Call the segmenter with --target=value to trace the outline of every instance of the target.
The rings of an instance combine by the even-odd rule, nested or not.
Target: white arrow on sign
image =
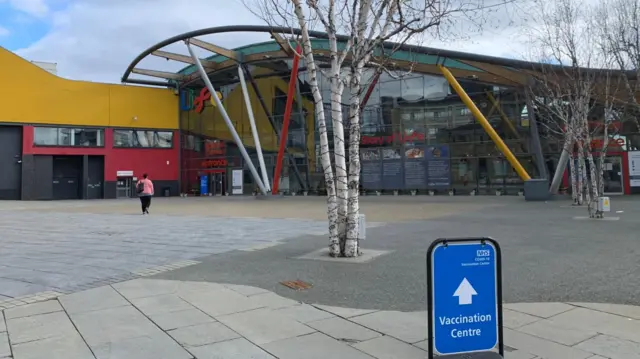
[[[458,297],[459,305],[467,305],[472,304],[472,296],[476,295],[478,294],[466,278],[464,278],[458,287],[453,295],[454,297]]]

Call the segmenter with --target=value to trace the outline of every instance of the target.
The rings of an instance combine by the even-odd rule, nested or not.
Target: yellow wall
[[[67,80],[53,75],[7,50],[0,47],[0,122],[11,122],[31,124],[45,124],[64,125],[172,129],[177,129],[179,125],[178,116],[178,99],[173,90]]]
[[[234,141],[217,108],[212,106],[208,100],[204,110],[199,114],[193,110],[181,113],[182,129],[208,137]],[[244,144],[248,147],[255,147],[243,94],[239,83],[228,94],[224,94],[223,103],[236,129]],[[270,124],[252,87],[248,84],[251,104],[263,151],[277,152],[278,146],[277,138]],[[288,83],[279,77],[270,77],[256,80],[260,92],[270,112],[273,113],[273,101],[276,87],[285,93],[288,92]],[[307,140],[310,162],[314,159],[315,148],[314,143],[314,122],[315,114],[313,102],[303,97],[303,106],[307,111],[307,124],[309,131]],[[291,148],[292,152],[296,150]],[[298,111],[294,108],[294,112]]]

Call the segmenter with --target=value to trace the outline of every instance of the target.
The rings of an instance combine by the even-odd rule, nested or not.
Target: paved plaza
[[[228,359],[323,359],[424,359],[426,355],[426,312],[404,312],[356,309],[301,303],[255,287],[211,283],[137,279],[63,296],[59,298],[4,310],[0,334],[0,357],[19,359],[63,358],[68,359],[189,359]],[[506,359],[640,359],[640,307],[583,303],[524,303],[506,305],[504,315]]]
[[[140,216],[137,200],[38,202],[0,202],[0,358],[25,359],[232,358],[426,358],[426,319],[425,256],[428,245],[438,237],[490,236],[498,240],[503,250],[504,315],[506,359],[640,359],[640,312],[637,221],[640,204],[634,197],[614,198],[609,221],[584,220],[586,209],[572,207],[565,201],[526,203],[519,197],[362,197],[361,207],[367,218],[367,239],[361,244],[365,253],[379,253],[369,261],[336,263],[312,256],[326,246],[326,209],[323,198],[307,197],[258,200],[251,198],[188,198],[154,199],[150,216]],[[310,287],[294,291],[280,282],[302,280]]]
[[[193,259],[232,251],[266,246],[288,237],[310,234],[323,234],[326,230],[326,224],[320,221],[297,219],[226,218],[186,215],[182,216],[158,215],[142,216],[136,212],[135,202],[127,201],[131,213],[91,213],[87,207],[64,203],[48,208],[0,211],[0,301],[47,291],[67,293],[91,286],[129,279],[137,275],[148,273],[148,269],[168,266],[172,268],[193,264]]]

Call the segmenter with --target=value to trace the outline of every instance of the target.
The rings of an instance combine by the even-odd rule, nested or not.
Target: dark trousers
[[[140,199],[142,212],[145,213],[148,209],[150,207],[151,201],[151,196],[148,196],[144,195],[146,196],[141,196]]]

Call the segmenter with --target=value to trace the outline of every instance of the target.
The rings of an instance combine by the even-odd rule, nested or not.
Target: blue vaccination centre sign
[[[438,355],[447,355],[491,351],[502,341],[501,298],[501,287],[500,252],[497,243],[490,239],[479,239],[475,240],[438,240],[429,250],[430,299],[430,324],[432,348]],[[501,355],[503,347],[500,344]]]

